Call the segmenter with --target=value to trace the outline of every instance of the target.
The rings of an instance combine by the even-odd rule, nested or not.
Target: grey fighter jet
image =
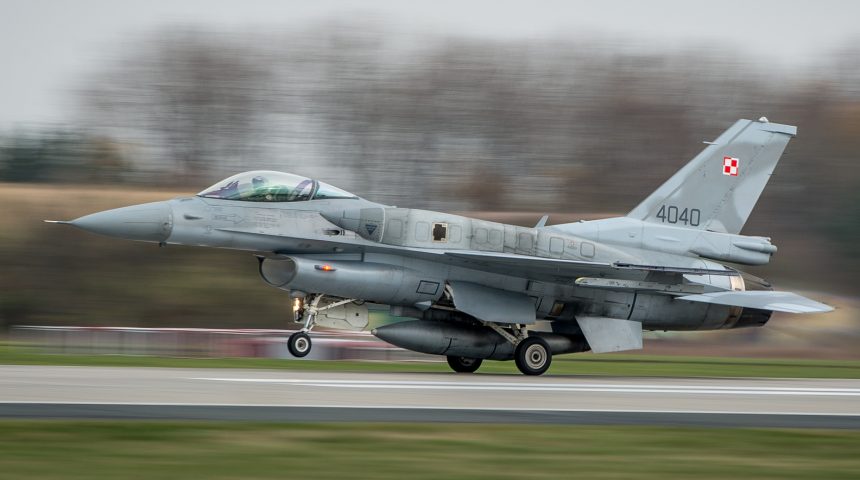
[[[725,264],[766,265],[777,250],[769,238],[739,234],[797,127],[760,121],[739,120],[624,217],[549,226],[544,216],[533,228],[491,222],[447,213],[389,206],[370,201],[317,180],[274,171],[253,171],[231,176],[194,196],[132,206],[87,215],[66,223],[91,232],[138,241],[246,250],[258,256],[260,277],[269,285],[289,292],[301,330],[289,337],[289,350],[300,358],[312,349],[309,334],[315,325],[358,330],[368,327],[368,304],[387,306],[393,315],[411,319],[376,328],[372,334],[395,345],[420,352],[445,356],[455,372],[476,372],[484,359],[514,360],[521,373],[538,376],[548,370],[553,355],[591,350],[595,353],[642,349],[642,330],[708,330],[763,326],[774,312],[806,313],[831,311],[831,307],[789,292],[774,291],[769,283]]]

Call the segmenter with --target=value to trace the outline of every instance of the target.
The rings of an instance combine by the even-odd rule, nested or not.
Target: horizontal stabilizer
[[[577,321],[593,353],[603,353],[637,349],[641,349],[643,344],[642,339],[642,326],[641,322],[629,320],[604,317],[576,317]]]
[[[690,301],[733,306],[791,313],[815,313],[832,311],[834,308],[791,292],[767,291],[725,291],[677,297],[675,299]]]

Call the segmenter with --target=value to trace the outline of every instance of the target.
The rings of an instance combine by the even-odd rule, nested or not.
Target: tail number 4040
[[[667,205],[663,204],[660,208],[655,217],[661,220],[661,222],[673,224],[680,224],[692,226],[699,226],[701,217],[701,213],[699,209],[694,209],[682,208],[672,205]]]

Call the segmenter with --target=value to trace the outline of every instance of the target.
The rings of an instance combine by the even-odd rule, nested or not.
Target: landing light
[[[324,264],[320,265],[315,265],[315,269],[326,272],[335,271],[336,269],[330,265],[328,264]]]

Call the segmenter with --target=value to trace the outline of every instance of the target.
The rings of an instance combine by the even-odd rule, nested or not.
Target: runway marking
[[[532,407],[486,407],[464,406],[413,405],[347,405],[325,404],[276,404],[220,403],[164,402],[109,402],[65,401],[18,400],[11,401],[0,400],[0,405],[9,404],[46,405],[107,406],[150,406],[203,407],[250,407],[273,408],[311,408],[334,409],[395,410],[432,410],[505,412],[588,413],[680,414],[754,415],[795,416],[860,417],[860,413],[827,412],[759,411],[705,410],[616,409],[572,408]]]
[[[657,385],[611,384],[531,383],[493,382],[399,381],[367,380],[327,380],[305,379],[247,378],[207,377],[193,377],[192,380],[223,382],[278,384],[313,387],[367,389],[458,390],[536,391],[563,392],[639,393],[674,394],[756,395],[827,396],[860,396],[860,388],[792,387],[751,387],[696,385]]]

